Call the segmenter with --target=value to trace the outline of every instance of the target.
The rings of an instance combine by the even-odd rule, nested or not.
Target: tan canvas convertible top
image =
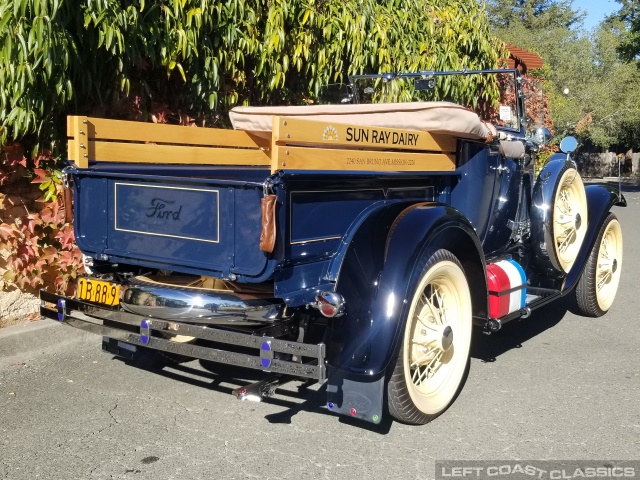
[[[235,107],[229,113],[234,129],[256,132],[272,132],[272,116],[293,117],[303,119],[378,127],[425,131],[490,142],[493,133],[489,126],[482,121],[476,113],[454,103],[446,102],[414,102],[412,103],[349,104],[341,105],[325,105],[266,107]]]

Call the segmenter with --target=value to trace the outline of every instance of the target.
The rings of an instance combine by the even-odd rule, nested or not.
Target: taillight
[[[316,296],[316,306],[322,315],[328,318],[338,317],[344,313],[344,305],[345,303],[343,298],[340,294],[333,292],[322,292]]]

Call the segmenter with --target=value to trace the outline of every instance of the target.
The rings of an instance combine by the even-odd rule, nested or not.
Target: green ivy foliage
[[[19,139],[35,150],[44,146],[55,151],[64,135],[64,116],[70,113],[145,119],[163,109],[197,119],[199,124],[218,125],[228,109],[237,104],[290,104],[311,103],[324,84],[344,81],[347,74],[380,72],[496,68],[502,47],[491,35],[484,8],[475,0],[154,0],[0,0],[0,91],[3,109],[0,113],[0,145]],[[478,85],[469,82],[457,85],[460,101],[473,106],[478,102]],[[485,100],[496,100],[496,89],[485,88]]]

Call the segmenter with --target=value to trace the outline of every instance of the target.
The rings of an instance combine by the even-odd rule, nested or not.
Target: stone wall
[[[603,152],[601,153],[578,150],[574,156],[580,172],[583,177],[606,177],[613,176],[617,177],[619,169],[623,176],[636,175],[640,175],[640,152],[635,153],[630,151],[624,153],[619,165],[618,152]]]
[[[0,291],[0,328],[40,318],[39,310],[40,302],[38,298],[32,294],[24,293],[18,290],[4,291]]]

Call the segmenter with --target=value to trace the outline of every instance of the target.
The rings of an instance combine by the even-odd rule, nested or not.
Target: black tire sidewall
[[[405,418],[399,418],[399,411],[392,406],[393,401],[390,397],[390,384],[400,381],[400,388],[409,396],[408,387],[404,373],[404,340],[406,333],[406,329],[411,327],[408,315],[411,310],[411,304],[417,288],[424,275],[434,266],[443,261],[450,261],[457,265],[467,278],[465,270],[458,258],[449,250],[441,248],[442,249],[426,249],[420,256],[412,271],[407,290],[407,301],[403,308],[401,316],[403,324],[399,333],[399,337],[392,362],[390,362],[386,383],[385,394],[385,401],[391,414],[400,422],[412,424],[425,424],[436,418],[448,409],[460,392],[467,378],[470,357],[468,352],[465,366],[465,370],[456,392],[447,406],[437,413],[433,414],[424,413],[414,405],[409,413],[412,417],[412,421]]]
[[[596,291],[597,262],[602,241],[605,233],[610,224],[614,221],[619,221],[613,212],[609,212],[602,224],[588,258],[583,272],[574,291],[572,303],[577,314],[592,317],[600,317],[607,313],[608,310],[602,310],[597,300]],[[588,301],[593,298],[593,302]]]

